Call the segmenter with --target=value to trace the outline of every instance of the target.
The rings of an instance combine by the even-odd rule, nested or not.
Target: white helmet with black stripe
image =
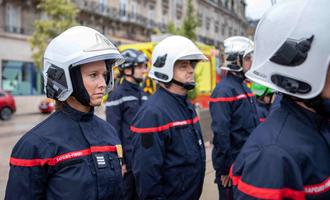
[[[73,84],[70,75],[70,71],[75,68],[87,63],[104,60],[109,72],[106,82],[107,82],[107,92],[113,87],[113,82],[112,67],[120,64],[124,62],[123,58],[116,47],[103,35],[97,31],[91,28],[82,26],[77,26],[68,29],[52,40],[47,47],[44,54],[43,71],[45,92],[48,97],[61,101],[65,101],[73,92]],[[85,101],[85,105],[89,99],[82,100],[78,98],[78,101]]]
[[[320,95],[325,85],[326,78],[330,61],[330,36],[329,32],[330,22],[329,14],[330,4],[330,0],[292,0],[288,1],[283,1],[277,4],[267,13],[263,17],[259,22],[255,36],[255,48],[252,67],[245,75],[251,80],[283,93],[302,99],[311,99]]]
[[[242,65],[243,63],[243,57],[247,52],[252,50],[253,52],[254,45],[253,41],[245,37],[241,36],[234,36],[227,38],[224,42],[224,46],[225,60],[224,64],[221,68],[221,69],[229,71],[237,72],[241,72],[243,69]]]
[[[157,44],[154,49],[152,55],[152,67],[149,73],[150,77],[156,80],[164,83],[168,83],[172,81],[173,77],[173,71],[175,62],[179,60],[193,60],[195,61],[208,60],[207,58],[198,48],[191,40],[182,36],[169,36]]]

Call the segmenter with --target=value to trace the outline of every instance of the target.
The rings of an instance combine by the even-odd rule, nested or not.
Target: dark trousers
[[[125,200],[139,200],[136,190],[136,187],[134,177],[132,172],[131,170],[126,173],[125,174],[123,180],[123,192],[122,199]]]
[[[223,184],[217,184],[218,186],[219,196],[219,200],[233,200],[233,192],[232,187],[228,187],[226,188],[221,185]]]

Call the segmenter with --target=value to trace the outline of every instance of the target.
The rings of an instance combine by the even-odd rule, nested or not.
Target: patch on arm
[[[142,134],[141,137],[141,142],[143,147],[147,149],[153,146],[153,134]]]

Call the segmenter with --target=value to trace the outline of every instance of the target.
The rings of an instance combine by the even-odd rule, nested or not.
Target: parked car
[[[13,114],[16,110],[16,105],[15,101],[13,97],[10,93],[0,90],[0,118],[3,120],[9,120],[12,116]]]
[[[55,108],[55,101],[53,99],[47,98],[43,100],[42,100],[40,104],[39,105],[39,109],[41,113],[47,114],[53,112]]]

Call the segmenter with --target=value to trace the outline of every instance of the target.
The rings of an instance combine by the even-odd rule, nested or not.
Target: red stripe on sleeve
[[[71,152],[65,153],[52,158],[38,159],[22,159],[11,157],[10,160],[10,164],[12,165],[26,167],[42,166],[46,165],[53,166],[61,162],[72,159],[90,155],[95,152],[117,152],[117,150],[116,146],[92,146],[91,148]]]
[[[237,96],[231,97],[225,97],[209,98],[210,103],[211,102],[230,102],[237,101],[241,99],[244,99],[249,97],[253,97],[254,95],[253,93],[250,93],[246,94],[242,94]]]
[[[142,128],[138,128],[133,126],[130,127],[130,130],[135,133],[144,133],[159,132],[170,129],[170,128],[178,126],[182,126],[192,124],[198,123],[199,119],[197,115],[194,119],[185,120],[181,121],[177,121],[171,122],[167,124],[161,126],[155,127]]]
[[[10,164],[12,165],[26,167],[41,166],[46,165],[44,164],[48,162],[48,159],[19,159],[12,157],[10,159]]]
[[[316,195],[326,192],[330,190],[330,177],[329,177],[321,183],[320,184],[308,185],[304,187],[304,189],[306,193],[306,194],[311,195]]]
[[[234,185],[242,192],[252,197],[256,198],[274,200],[281,200],[285,198],[288,198],[294,200],[304,200],[305,198],[305,192],[303,191],[295,190],[288,188],[274,189],[257,187],[244,182],[241,178],[241,176],[234,176],[232,171],[232,167],[231,166],[230,172],[230,176]]]
[[[116,151],[116,146],[92,146],[91,148],[91,152],[116,152],[117,150]]]

